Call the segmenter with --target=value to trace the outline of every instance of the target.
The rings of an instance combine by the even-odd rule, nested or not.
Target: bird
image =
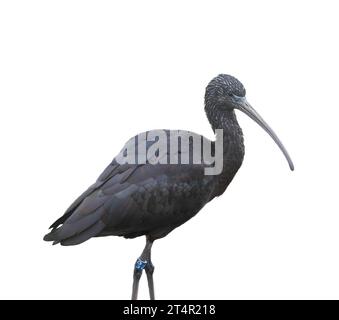
[[[212,141],[196,133],[183,130],[153,130],[142,133],[128,140],[120,152],[109,164],[94,183],[71,204],[64,214],[51,225],[49,233],[44,236],[44,240],[65,246],[78,245],[93,237],[112,236],[121,236],[128,239],[145,236],[146,243],[141,255],[137,258],[133,269],[132,300],[136,300],[138,296],[139,281],[145,269],[147,279],[150,299],[155,300],[153,276],[154,268],[151,258],[151,251],[154,241],[164,237],[196,215],[207,203],[223,194],[242,164],[245,152],[243,134],[237,120],[235,111],[240,111],[248,116],[267,132],[283,153],[292,171],[294,170],[294,165],[285,147],[272,129],[247,101],[245,87],[237,78],[226,74],[219,74],[210,81],[205,89],[204,107],[207,118],[216,136]],[[210,145],[210,157],[205,157],[203,150],[197,146],[196,140],[203,146]],[[216,169],[217,155],[221,163],[221,169]],[[179,138],[175,149],[172,138]]]

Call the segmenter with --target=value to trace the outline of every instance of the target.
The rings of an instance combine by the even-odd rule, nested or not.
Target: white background
[[[242,167],[224,195],[210,203],[194,218],[154,245],[156,297],[160,299],[258,299],[339,298],[338,165],[338,74],[339,70],[338,9],[336,1],[144,1],[2,1],[0,5],[0,109],[1,158],[0,249],[0,298],[130,299],[133,265],[144,245],[143,237],[131,240],[115,237],[94,239],[75,247],[52,246],[41,240],[50,225],[84,189],[92,183],[130,137],[139,132],[159,128],[186,129],[214,138],[203,109],[204,86],[219,73],[229,73],[240,79],[247,89],[247,98],[279,135],[293,158],[297,170],[290,172],[281,152],[263,130],[244,115],[237,114],[245,135],[246,157]],[[142,278],[140,298],[148,298],[146,279]]]

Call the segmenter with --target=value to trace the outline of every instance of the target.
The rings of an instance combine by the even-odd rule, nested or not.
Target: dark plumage
[[[241,165],[244,157],[244,148],[242,131],[237,121],[234,109],[239,109],[247,114],[264,128],[278,144],[288,160],[292,170],[293,165],[286,151],[274,133],[262,119],[248,104],[245,98],[245,90],[242,84],[232,76],[226,75],[219,75],[210,82],[206,89],[205,100],[205,111],[213,129],[223,129],[223,169],[219,175],[204,175],[204,169],[212,164],[202,160],[200,164],[194,164],[192,158],[194,139],[209,141],[205,137],[186,131],[179,133],[190,141],[190,155],[188,164],[152,164],[148,162],[132,164],[119,164],[116,157],[101,174],[96,182],[85,191],[67,210],[63,216],[53,223],[51,232],[45,236],[44,240],[63,245],[74,245],[82,243],[92,237],[112,235],[134,238],[143,235],[147,236],[147,244],[141,258],[147,262],[146,271],[149,281],[151,298],[154,298],[152,273],[153,267],[150,258],[150,249],[153,241],[165,236],[174,229],[191,218],[207,203],[224,192]],[[136,264],[133,292],[133,298],[136,298],[137,286],[143,267],[140,272]],[[167,142],[176,131],[166,130]],[[146,139],[149,135],[157,136],[157,131],[150,131],[145,134]],[[179,158],[183,156],[184,150],[179,145],[178,154]],[[161,157],[169,159],[170,147]],[[147,142],[147,150],[152,147],[155,142]],[[138,135],[135,139],[138,146],[142,142]],[[123,156],[126,150],[125,146],[118,156]],[[212,142],[212,150],[215,154],[215,142]],[[221,135],[217,135],[215,139],[220,139]]]

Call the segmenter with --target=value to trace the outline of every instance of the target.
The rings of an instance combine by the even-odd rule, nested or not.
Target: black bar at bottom
[[[1,301],[1,310],[2,314],[8,314],[12,317],[18,316],[20,320],[24,314],[25,319],[31,316],[35,318],[40,315],[47,319],[51,315],[55,316],[59,319],[69,319],[71,316],[78,320],[81,314],[96,320],[104,316],[113,319],[177,319],[178,317],[186,319],[213,319],[220,318],[225,319],[230,317],[236,319],[241,318],[250,319],[254,317],[273,319],[280,318],[286,319],[295,318],[305,319],[306,316],[325,318],[326,314],[336,314],[335,304],[337,301],[315,301],[295,300],[291,301],[287,300],[272,300],[268,301],[262,300],[255,301],[251,300],[242,301],[238,300],[162,300],[151,301],[109,300],[102,301],[98,300],[43,300],[45,301],[34,300],[30,301],[26,300],[17,301],[10,300],[6,301]],[[321,305],[326,302],[326,306]]]

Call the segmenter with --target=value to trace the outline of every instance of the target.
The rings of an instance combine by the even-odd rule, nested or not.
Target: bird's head
[[[224,74],[221,74],[211,80],[206,89],[205,98],[205,109],[207,114],[217,115],[221,113],[233,112],[234,109],[240,110],[252,119],[266,131],[280,148],[288,162],[290,169],[294,171],[294,165],[285,147],[272,129],[254,109],[248,102],[246,98],[246,91],[243,85],[239,80],[232,76]]]
[[[217,106],[223,109],[229,109],[233,110],[235,108],[235,104],[239,98],[244,98],[246,95],[246,91],[242,83],[234,77],[229,75],[221,74],[211,80],[206,89],[205,97],[206,109],[210,106]]]

